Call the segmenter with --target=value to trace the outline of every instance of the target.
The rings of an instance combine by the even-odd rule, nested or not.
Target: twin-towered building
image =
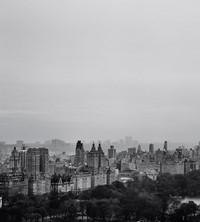
[[[100,168],[105,168],[106,166],[106,158],[101,146],[100,142],[98,146],[96,149],[94,142],[90,151],[86,153],[84,149],[83,144],[81,141],[78,141],[76,145],[76,148],[75,153],[76,151],[75,160],[75,164],[73,164],[77,167],[80,167],[86,165],[94,170],[96,170]]]
[[[87,153],[87,163],[88,167],[92,168],[94,170],[100,169],[104,169],[106,166],[106,158],[101,146],[100,142],[97,149],[96,148],[94,142],[90,151],[90,152]]]

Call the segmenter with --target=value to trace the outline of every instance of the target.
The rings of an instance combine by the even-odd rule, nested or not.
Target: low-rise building
[[[74,182],[71,176],[70,175],[66,175],[60,176],[62,175],[56,175],[56,174],[52,176],[51,181],[51,191],[55,193],[65,193],[71,191],[75,190],[74,189]]]

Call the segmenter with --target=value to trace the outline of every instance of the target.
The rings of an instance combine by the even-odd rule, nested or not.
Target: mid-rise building
[[[64,176],[59,175],[56,175],[56,174],[52,176],[51,181],[51,192],[56,193],[65,193],[70,191],[74,191],[74,182],[72,177],[68,175],[62,175]]]
[[[50,178],[45,177],[41,176],[38,177],[37,180],[32,176],[29,177],[28,186],[28,195],[41,195],[46,193],[50,193],[51,183],[51,182]]]
[[[4,173],[0,174],[0,196],[2,196],[4,200],[11,196],[18,194],[28,195],[28,180],[26,176],[24,174],[20,173]]]
[[[136,147],[130,147],[132,148],[128,148],[128,153],[129,155],[133,155],[136,154]]]
[[[91,180],[92,178],[90,173],[89,172],[85,172],[83,173],[78,173],[74,175],[74,191],[77,193],[91,188],[92,181]]]

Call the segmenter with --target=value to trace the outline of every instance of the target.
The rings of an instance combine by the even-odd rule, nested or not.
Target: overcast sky
[[[31,1],[23,0],[0,0],[0,139],[11,143],[20,138],[26,141],[42,141],[54,138],[60,138],[66,141],[108,139],[115,139],[122,138],[126,135],[132,135],[134,139],[149,142],[168,140],[173,141],[193,141],[198,142],[200,138],[200,22],[200,1],[169,0],[165,1],[145,0],[100,0],[37,0]]]

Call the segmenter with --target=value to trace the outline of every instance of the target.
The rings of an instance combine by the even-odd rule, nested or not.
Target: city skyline
[[[104,1],[39,1],[29,2],[22,0],[9,2],[2,0],[0,4],[0,76],[1,80],[0,95],[0,140],[13,142],[21,138],[25,141],[44,141],[50,138],[61,138],[67,141],[108,139],[114,140],[125,135],[133,135],[137,140],[151,143],[155,141],[194,142],[199,142],[200,118],[199,113],[200,109],[199,98],[200,91],[199,60],[200,33],[199,28],[200,23],[199,2],[175,1],[160,2],[159,0],[145,1],[129,1],[123,2],[118,0]]]

